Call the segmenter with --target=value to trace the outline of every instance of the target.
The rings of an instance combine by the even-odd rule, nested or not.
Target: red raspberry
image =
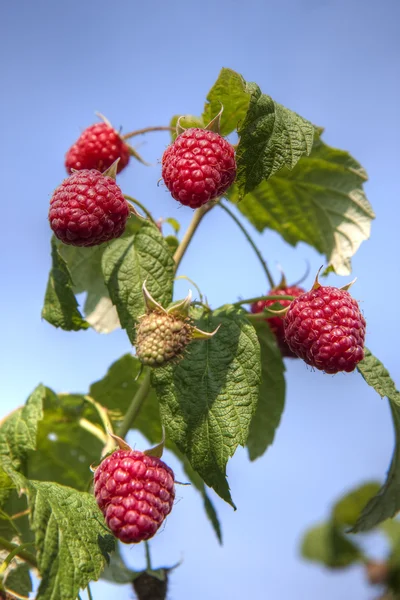
[[[174,198],[183,204],[192,208],[197,208],[225,193],[234,181],[236,174],[236,165],[233,146],[217,133],[199,128],[189,128],[177,137],[174,143],[165,150],[162,160],[162,176],[167,187]]]
[[[296,354],[292,352],[287,344],[285,339],[283,318],[276,316],[278,317],[272,317],[266,318],[266,321],[269,325],[273,333],[275,334],[277,342],[283,357],[297,358]],[[251,313],[258,313],[278,302],[284,307],[290,306],[290,300],[284,300],[281,301],[271,300],[264,301],[262,300],[251,304]],[[267,295],[289,295],[297,297],[305,292],[305,290],[297,286],[290,286],[285,288],[275,288],[270,290]]]
[[[308,364],[331,375],[340,371],[351,372],[364,357],[364,346],[366,322],[359,309],[358,303],[353,299],[347,291],[327,286],[319,286],[293,300],[285,317],[284,322],[285,337],[289,347],[296,355],[304,360]]]
[[[95,170],[82,170],[74,173],[61,184],[54,192],[50,202],[49,219],[51,227],[57,238],[66,244],[78,246],[94,246],[118,237],[123,233],[130,210],[121,190],[113,179]]]
[[[135,450],[117,450],[101,462],[94,475],[94,489],[96,500],[106,519],[107,524],[115,536],[125,543],[138,543],[152,537],[157,531],[166,517],[171,511],[175,496],[174,481],[174,473],[164,462],[157,458]]]
[[[87,169],[95,169],[102,172],[109,168],[117,158],[121,158],[118,164],[118,172],[125,168],[129,161],[130,157],[129,147],[127,145],[114,129],[107,124],[103,123],[97,123],[86,128],[78,139],[69,150],[66,155],[65,164],[68,173],[72,173],[72,169],[78,170]]]

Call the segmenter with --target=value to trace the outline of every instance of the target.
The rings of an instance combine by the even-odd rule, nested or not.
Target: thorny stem
[[[134,198],[128,195],[124,194],[125,199],[134,204],[137,205],[154,225],[157,226],[157,224],[153,217],[146,207],[140,202]]]
[[[175,128],[168,126],[154,126],[152,127],[148,127],[136,130],[128,133],[121,136],[123,140],[126,140],[131,138],[135,136],[144,134],[148,132],[159,131],[175,131]]]
[[[215,203],[207,203],[201,207],[196,210],[190,223],[174,255],[175,267],[175,271],[177,270],[180,263],[190,243],[193,236],[205,214],[211,210],[215,205]]]
[[[0,546],[7,550],[11,552],[15,552],[14,555],[19,557],[29,564],[32,567],[37,568],[37,564],[36,557],[31,553],[25,550],[20,546],[9,541],[2,537],[0,537]]]
[[[240,306],[244,304],[252,304],[259,301],[263,301],[274,300],[279,301],[286,300],[293,301],[295,297],[290,295],[269,295],[265,296],[260,296],[252,298],[241,300],[231,304],[234,306]]]
[[[252,247],[258,258],[261,264],[269,283],[271,288],[274,288],[275,286],[272,276],[265,261],[262,256],[261,253],[252,239],[240,221],[228,207],[220,201],[219,206],[227,212],[236,223],[241,230]]]
[[[131,403],[118,430],[117,435],[122,438],[125,438],[141,408],[150,390],[150,379],[151,373],[150,369],[147,369],[144,378]]]

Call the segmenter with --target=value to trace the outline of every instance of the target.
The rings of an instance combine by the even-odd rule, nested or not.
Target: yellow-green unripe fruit
[[[175,358],[181,357],[182,352],[192,339],[193,329],[189,319],[185,319],[170,314],[153,311],[143,316],[137,329],[136,350],[137,356],[142,363],[149,366],[154,367],[162,366]]]

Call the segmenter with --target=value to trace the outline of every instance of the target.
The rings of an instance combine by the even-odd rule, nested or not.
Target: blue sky
[[[3,5],[0,27],[2,167],[1,304],[3,344],[1,414],[21,404],[40,380],[57,391],[86,391],[91,382],[102,377],[112,362],[131,349],[124,332],[102,337],[91,331],[73,334],[55,330],[39,318],[50,261],[47,213],[51,192],[65,176],[63,157],[82,129],[95,121],[94,111],[99,111],[125,130],[167,123],[174,113],[201,113],[205,96],[223,66],[232,68],[283,104],[325,128],[324,141],[350,151],[366,169],[370,178],[365,189],[377,215],[370,240],[362,245],[353,261],[353,275],[358,277],[352,293],[360,301],[368,324],[367,344],[399,382],[398,321],[392,314],[399,291],[398,255],[392,244],[398,235],[399,87],[398,76],[400,4],[392,1],[316,0],[269,2],[259,0],[187,2],[78,1],[62,2],[21,0]],[[151,543],[154,565],[182,564],[173,574],[169,597],[179,599],[265,597],[307,599],[366,598],[369,594],[359,567],[340,575],[300,561],[298,554],[299,538],[306,527],[327,515],[330,504],[348,488],[366,479],[382,479],[389,463],[393,439],[388,407],[356,374],[333,377],[309,371],[301,361],[287,362],[287,406],[274,445],[263,458],[250,465],[245,452],[240,449],[227,467],[237,513],[216,498],[225,544],[219,548],[195,491],[185,486],[165,528]],[[232,221],[217,209],[205,219],[179,271],[195,280],[214,306],[267,291],[262,271]],[[140,138],[140,153],[156,166],[148,169],[134,162],[119,179],[124,191],[146,203],[155,216],[176,217],[185,228],[193,213],[181,207],[157,183],[160,173],[159,160],[168,141],[166,133]],[[278,278],[277,264],[282,265],[289,281],[298,280],[309,260],[312,273],[304,284],[309,287],[322,258],[303,244],[294,249],[285,245],[274,232],[254,236]],[[136,546],[125,551],[132,567],[143,567],[143,549]],[[96,600],[106,598],[115,589],[101,582],[92,586]],[[119,599],[133,597],[129,588],[119,588]],[[177,295],[186,294],[188,284],[179,281]],[[331,276],[330,284],[344,284],[349,280]],[[373,552],[380,552],[381,544],[370,545]]]

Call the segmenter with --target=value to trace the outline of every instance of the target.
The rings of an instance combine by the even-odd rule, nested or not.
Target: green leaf
[[[11,541],[21,543],[30,543],[34,542],[33,534],[30,528],[28,513],[28,506],[27,499],[24,495],[20,495],[15,487],[10,493],[1,513],[0,524],[1,536]],[[21,483],[25,484],[25,479],[21,474]]]
[[[400,509],[400,393],[397,389],[387,370],[383,364],[365,347],[365,358],[358,364],[357,368],[366,382],[381,396],[389,399],[396,439],[394,452],[385,483],[376,495],[369,501],[352,529],[353,532],[364,531],[371,529],[383,521],[394,516]]]
[[[134,344],[135,338],[135,327],[138,317],[145,312],[142,288],[144,280],[149,291],[156,301],[163,305],[168,305],[172,299],[172,289],[175,265],[167,245],[159,231],[154,225],[145,222],[136,234],[115,240],[106,249],[102,258],[102,267],[105,280],[111,299],[117,308],[121,326],[126,329],[131,342]]]
[[[103,444],[97,437],[88,432],[85,426],[85,420],[96,425],[99,420],[98,415],[93,407],[85,401],[84,396],[63,394],[58,396],[47,388],[43,406],[43,417],[38,426],[36,451],[29,453],[26,470],[27,476],[31,479],[57,482],[64,485],[68,485],[80,490],[87,490],[92,477],[90,470],[90,465],[99,461]]]
[[[317,137],[310,156],[301,158],[292,171],[285,169],[268,181],[264,181],[238,204],[239,209],[259,231],[269,228],[275,230],[290,244],[294,246],[302,241],[312,246],[319,252],[325,255],[330,267],[339,275],[348,275],[351,271],[351,258],[359,248],[361,242],[369,238],[371,224],[374,214],[362,187],[367,178],[365,171],[348,153],[328,146]],[[240,199],[238,186],[233,186],[229,192],[229,199],[235,203]]]
[[[4,582],[7,591],[16,594],[20,597],[24,597],[28,598],[30,593],[32,590],[32,583],[30,573],[30,568],[26,563],[18,561],[14,568],[9,572]]]
[[[119,544],[117,544],[115,552],[111,553],[110,561],[104,570],[101,575],[101,579],[119,584],[125,584],[132,583],[136,576],[137,576],[137,572],[130,569],[126,566],[124,561],[120,553],[119,548]]]
[[[55,483],[28,481],[29,500],[32,512],[31,524],[35,534],[39,570],[42,578],[36,600],[75,600],[80,589],[86,587],[89,582],[98,579],[114,547],[114,539],[105,529],[103,517],[92,494],[84,493]]]
[[[178,238],[172,235],[169,235],[164,238],[166,243],[167,243],[169,249],[172,256],[174,255],[179,245],[179,241]]]
[[[129,406],[141,383],[141,379],[136,379],[141,367],[139,360],[128,353],[111,365],[105,377],[91,386],[90,395],[98,402],[107,408],[112,419],[122,418]],[[162,429],[160,417],[159,403],[155,392],[152,388],[134,422],[133,429],[140,431],[153,445],[162,439]],[[184,469],[189,479],[201,494],[203,499],[205,511],[213,526],[219,540],[221,541],[221,529],[215,509],[208,495],[202,479],[191,467],[189,462],[176,447],[174,443],[167,439],[166,444],[167,448],[173,452],[183,464]]]
[[[81,247],[59,244],[58,249],[59,253],[65,261],[69,270],[73,284],[73,290],[75,294],[87,292],[84,308],[86,320],[96,331],[103,333],[108,333],[118,327],[119,323],[115,308],[109,299],[108,291],[104,282],[103,274],[101,268],[101,260],[107,244],[91,247]]]
[[[10,491],[14,486],[12,481],[10,477],[2,467],[0,464],[0,508],[3,507],[5,502],[6,502],[9,495]],[[0,431],[0,440],[1,438],[1,429]],[[0,463],[2,459],[0,458]]]
[[[139,375],[142,369],[142,365],[139,360],[130,354],[126,354],[112,364],[109,368],[105,376],[100,380],[92,384],[89,391],[89,395],[109,411],[109,415],[116,425],[122,420],[133,398],[139,389],[141,382]],[[157,418],[158,412],[158,403],[154,391],[150,390],[150,395],[146,398],[145,407],[148,402],[152,405],[154,399],[157,409],[151,416]],[[161,434],[161,428],[156,432]],[[135,420],[134,424],[136,428],[137,421]]]
[[[103,253],[109,245],[107,243],[92,247],[80,247],[68,245],[57,242],[58,252],[67,264],[73,284],[73,290],[75,294],[86,292],[87,294],[84,306],[84,313],[87,321],[98,333],[109,333],[120,327],[117,312],[110,299],[104,280],[102,269],[102,261]],[[132,235],[140,229],[142,221],[132,216],[128,219],[124,234],[120,237],[123,239]]]
[[[220,329],[210,340],[192,341],[184,358],[177,364],[153,370],[153,381],[159,398],[161,417],[168,434],[205,482],[225,500],[233,505],[226,478],[226,462],[234,453],[238,445],[246,443],[251,419],[256,409],[261,372],[259,343],[254,329],[245,317],[243,311],[227,306],[211,315],[207,313],[196,324],[200,329],[211,332],[220,324]]]
[[[314,128],[312,124],[295,113],[273,101],[271,97],[261,93],[260,87],[253,83],[248,83],[247,90],[251,95],[249,108],[245,118],[239,130],[240,139],[236,154],[237,162],[237,181],[241,196],[250,192],[264,180],[269,178],[285,166],[292,170],[303,154],[310,154],[313,142]]]
[[[263,455],[266,450],[273,442],[276,430],[279,425],[285,402],[285,382],[284,373],[285,369],[280,351],[268,324],[262,321],[253,322],[261,348],[261,383],[259,391],[259,398],[256,410],[251,422],[247,444],[250,460],[254,460]]]
[[[337,523],[341,525],[354,526],[361,512],[367,503],[380,489],[380,484],[375,482],[368,482],[352,490],[340,499],[334,506],[332,510],[332,519]]]
[[[163,222],[167,223],[173,228],[174,232],[177,235],[179,233],[180,229],[180,224],[176,219],[172,218],[166,218]]]
[[[207,124],[220,112],[222,104],[224,110],[221,116],[221,125],[220,132],[222,136],[226,136],[236,129],[245,118],[251,97],[245,81],[241,75],[230,69],[226,68],[222,68],[217,80],[209,92],[205,106],[203,116],[203,122]]]
[[[303,557],[309,560],[321,563],[326,566],[332,568],[341,568],[346,567],[359,561],[362,555],[357,545],[348,540],[332,522],[328,522],[316,526],[308,530],[303,539],[301,547],[301,553]]]
[[[201,495],[203,499],[203,506],[207,516],[212,526],[220,544],[222,544],[222,531],[218,516],[215,508],[207,492],[207,490],[203,480],[197,472],[191,466],[187,458],[181,454],[174,444],[167,443],[167,445],[182,462],[185,473],[191,482]]]
[[[385,533],[390,543],[391,551],[388,559],[391,566],[400,567],[400,521],[394,519],[390,519],[383,522],[380,526],[381,530]]]
[[[52,267],[49,276],[42,313],[42,317],[55,327],[59,327],[68,331],[86,329],[90,326],[83,318],[78,308],[78,304],[75,297],[72,287],[72,280],[66,263],[60,255],[58,251],[57,244],[53,235],[51,243],[52,253]]]
[[[112,332],[116,329],[121,328],[116,308],[112,303],[111,299],[107,296],[103,296],[97,295],[91,292],[88,292],[84,307],[87,321],[93,329],[95,329],[98,333],[107,334]]]
[[[204,128],[205,124],[201,118],[193,115],[176,115],[172,117],[170,123],[170,127],[175,129],[179,118],[181,117],[180,124],[184,129],[195,128]],[[172,141],[176,140],[177,135],[175,130],[171,132]]]
[[[18,487],[20,480],[15,472],[24,469],[28,451],[36,449],[36,442],[38,423],[43,417],[43,403],[46,392],[46,388],[40,384],[32,393],[23,407],[18,409],[9,415],[0,427],[0,459],[2,468]]]

